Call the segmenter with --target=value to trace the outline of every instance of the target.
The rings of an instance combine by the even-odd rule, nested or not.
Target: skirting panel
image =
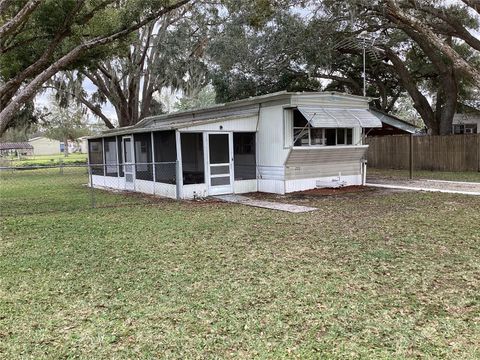
[[[259,179],[258,182],[258,191],[261,192],[284,194],[285,192],[285,182],[282,180],[267,180]]]
[[[257,181],[258,180],[255,179],[251,180],[242,180],[234,181],[234,193],[239,194],[243,193],[256,192],[257,190]]]
[[[92,180],[95,188],[110,189],[125,191],[130,191],[144,193],[149,194],[176,199],[176,185],[171,184],[159,183],[150,181],[142,180],[135,180],[132,188],[127,190],[125,182],[125,178],[121,177],[112,177],[96,175],[92,175]]]
[[[334,177],[325,177],[309,179],[291,180],[285,181],[285,193],[315,189],[317,185],[317,182],[326,183],[333,183],[338,180],[338,176]],[[357,185],[362,185],[362,175],[351,175],[349,176],[341,176],[339,181],[346,182],[346,186]]]
[[[190,185],[184,185],[182,189],[181,196],[182,199],[192,199],[198,197],[202,198],[207,196],[207,189],[206,184],[192,184]]]

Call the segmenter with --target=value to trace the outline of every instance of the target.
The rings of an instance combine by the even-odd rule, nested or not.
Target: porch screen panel
[[[234,159],[234,176],[235,180],[241,180],[256,179],[256,152],[255,133],[233,133]]]
[[[115,137],[104,138],[104,143],[105,165],[105,175],[108,176],[114,176],[114,177],[118,176],[117,159],[117,145]]]
[[[176,140],[175,131],[161,131],[161,132],[153,132],[154,144],[155,179],[156,182],[171,184],[176,184],[176,162],[177,158],[176,147]]]
[[[151,133],[144,133],[140,134],[134,134],[134,141],[135,161],[136,179],[142,180],[153,181],[152,151],[151,140]]]
[[[91,164],[91,170],[93,175],[100,175],[104,176],[103,156],[103,152],[102,139],[88,140],[89,150],[89,164]],[[94,165],[98,163],[100,165]]]
[[[117,136],[116,141],[117,139],[117,144],[118,162],[118,169],[119,175],[120,177],[124,177],[123,164],[123,159],[122,142],[122,138],[121,136]]]
[[[205,182],[204,165],[203,136],[201,133],[181,133],[182,166],[183,170],[183,182],[185,185],[192,184],[200,184]]]

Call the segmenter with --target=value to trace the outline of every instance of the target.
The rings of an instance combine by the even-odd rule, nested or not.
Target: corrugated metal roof
[[[418,132],[420,129],[417,127],[399,118],[392,115],[387,114],[373,110],[371,110],[371,113],[381,121],[381,122],[391,126],[405,131],[413,134]]]
[[[33,146],[27,142],[13,142],[9,143],[0,143],[0,150],[6,150],[25,149],[33,149]]]
[[[298,109],[306,119],[313,127],[322,128],[350,128],[359,126],[365,128],[382,127],[381,121],[367,109],[335,109],[311,106],[299,106]]]

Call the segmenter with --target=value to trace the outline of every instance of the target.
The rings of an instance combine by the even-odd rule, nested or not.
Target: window
[[[205,182],[204,171],[204,163],[203,140],[203,134],[199,133],[181,133],[182,166],[183,172],[183,183],[187,185],[190,184],[200,184]]]
[[[477,133],[477,124],[454,124],[453,127],[453,133],[456,134],[473,134]]]
[[[176,184],[176,162],[177,158],[176,145],[176,140],[175,131],[162,131],[153,133],[154,147],[155,175],[155,181],[163,183],[172,184]]]
[[[102,139],[97,139],[93,140],[89,140],[89,162],[91,165],[100,164],[96,166],[91,166],[91,170],[93,175],[104,175],[103,156]]]
[[[134,134],[134,142],[136,178],[137,179],[153,181],[152,151],[151,140],[151,133],[144,133],[142,134]]]
[[[104,138],[104,149],[106,169],[105,176],[118,176],[117,159],[117,145],[115,137],[110,137],[108,138]]]
[[[294,146],[324,146],[347,145],[353,145],[353,129],[349,128],[317,128],[307,127],[306,129],[300,130],[294,129]]]
[[[293,112],[293,142],[294,146],[324,146],[347,145],[353,145],[353,128],[319,128],[311,127],[310,123],[305,118],[296,108]]]
[[[255,133],[233,133],[234,159],[234,176],[235,180],[239,180],[256,179],[256,164],[255,137]]]
[[[293,130],[294,146],[306,146],[310,145],[310,125],[307,121],[301,114],[299,111],[295,110],[294,113],[293,126]]]

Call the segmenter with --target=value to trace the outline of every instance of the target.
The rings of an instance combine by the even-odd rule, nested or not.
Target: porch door
[[[128,136],[129,137],[123,137],[122,141],[123,145],[124,170],[125,182],[125,190],[134,190],[135,171],[134,158],[133,144],[132,137]]]
[[[233,148],[232,133],[207,133],[208,153],[208,189],[209,195],[216,195],[233,193]]]

